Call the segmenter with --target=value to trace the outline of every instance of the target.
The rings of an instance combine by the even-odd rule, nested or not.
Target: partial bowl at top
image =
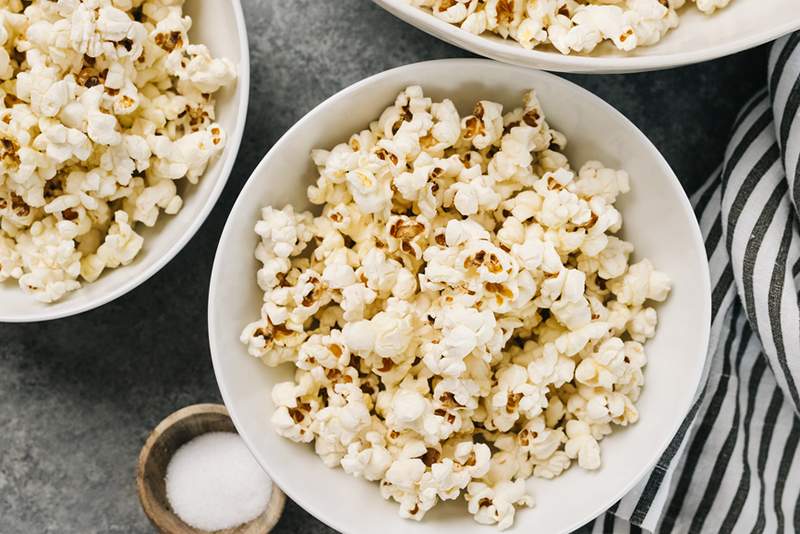
[[[214,367],[221,393],[238,430],[262,466],[295,502],[332,527],[346,533],[458,533],[477,528],[462,501],[443,503],[430,511],[420,523],[399,518],[396,504],[382,500],[377,485],[324,466],[310,446],[297,444],[277,435],[270,423],[273,406],[269,396],[274,383],[291,379],[293,367],[268,368],[250,355],[239,340],[241,329],[259,314],[263,294],[256,282],[257,260],[253,257],[258,238],[253,230],[263,206],[307,208],[306,187],[317,177],[309,152],[314,148],[330,148],[368,125],[406,86],[419,84],[435,101],[450,97],[462,113],[468,113],[476,101],[484,99],[501,103],[508,109],[517,106],[524,91],[534,88],[551,125],[566,134],[569,142],[566,152],[575,167],[593,158],[630,173],[632,190],[616,204],[625,218],[624,237],[636,246],[636,256],[649,258],[674,280],[673,294],[661,307],[658,334],[647,345],[649,365],[645,368],[645,387],[638,403],[641,421],[602,440],[603,466],[596,473],[574,468],[555,480],[530,479],[528,483],[537,506],[519,511],[514,532],[567,532],[594,518],[618,500],[651,469],[687,414],[700,379],[707,347],[710,318],[709,274],[701,235],[689,203],[679,183],[660,153],[631,122],[598,98],[570,82],[545,73],[478,59],[421,62],[384,72],[349,87],[318,106],[289,130],[260,163],[240,194],[222,234],[213,269],[209,299],[209,334]]]
[[[215,57],[227,58],[234,64],[237,75],[235,84],[216,93],[216,120],[226,131],[226,144],[222,152],[211,162],[197,185],[182,184],[184,205],[175,216],[162,215],[152,229],[139,225],[136,230],[144,239],[143,249],[130,265],[106,270],[96,282],[86,283],[56,303],[48,304],[36,301],[32,296],[24,293],[14,281],[0,282],[0,322],[30,322],[56,319],[77,314],[96,308],[121,296],[140,285],[160,270],[186,245],[203,223],[218,199],[232,170],[242,137],[247,112],[249,89],[249,51],[244,17],[239,0],[217,0],[210,2],[199,0],[187,0],[184,11],[192,18],[193,23],[189,33],[192,42],[205,44]]]
[[[665,69],[715,59],[757,46],[800,28],[800,9],[796,0],[732,0],[728,6],[709,16],[689,5],[681,9],[679,26],[668,32],[661,41],[654,45],[637,48],[632,52],[608,51],[608,47],[588,55],[564,55],[553,49],[525,49],[515,41],[487,33],[476,35],[444,21],[404,0],[372,0],[376,3],[406,22],[449,43],[477,54],[508,63],[559,72],[604,73],[624,73]]]

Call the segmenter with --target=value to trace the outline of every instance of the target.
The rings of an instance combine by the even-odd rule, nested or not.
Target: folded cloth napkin
[[[633,490],[590,526],[593,532],[800,532],[800,297],[800,53],[800,32],[776,41],[770,52],[767,86],[745,105],[735,124],[723,164],[692,198],[704,237],[710,265],[712,294],[712,336],[704,380],[690,413],[653,471]]]

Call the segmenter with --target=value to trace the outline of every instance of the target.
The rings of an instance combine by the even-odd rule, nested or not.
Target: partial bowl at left
[[[0,284],[0,322],[30,322],[51,320],[78,314],[101,306],[125,294],[145,282],[177,255],[198,230],[216,203],[232,170],[241,141],[247,112],[250,68],[247,33],[240,0],[186,0],[185,11],[193,20],[190,36],[193,42],[206,44],[214,56],[227,58],[235,65],[237,74],[236,84],[217,92],[216,121],[226,130],[226,144],[222,152],[209,166],[197,185],[188,185],[183,195],[184,205],[176,216],[162,216],[153,228],[138,227],[136,231],[144,237],[144,246],[137,258],[130,265],[106,271],[96,282],[85,284],[59,301],[51,304],[41,303],[25,293],[12,280]]]

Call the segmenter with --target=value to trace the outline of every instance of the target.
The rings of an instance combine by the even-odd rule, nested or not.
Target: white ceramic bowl
[[[379,5],[410,24],[449,43],[477,54],[512,64],[560,72],[607,73],[637,72],[669,68],[696,63],[724,56],[757,46],[800,28],[800,10],[796,0],[732,0],[730,5],[708,17],[692,6],[685,6],[680,12],[680,26],[668,33],[663,40],[653,46],[638,48],[628,54],[604,47],[602,52],[596,52],[591,55],[563,55],[557,51],[537,50],[526,50],[511,39],[506,40],[489,33],[477,36],[443,21],[403,0],[373,0]]]
[[[332,527],[347,533],[459,533],[476,526],[462,501],[438,506],[420,523],[399,519],[396,505],[382,500],[377,485],[353,478],[342,471],[326,468],[310,448],[279,437],[270,426],[272,384],[291,378],[292,366],[270,369],[248,354],[238,338],[242,327],[258,317],[263,295],[256,283],[257,263],[253,255],[257,240],[253,229],[263,205],[282,207],[289,203],[300,209],[306,209],[305,188],[316,177],[309,153],[313,147],[331,147],[368,125],[407,85],[420,84],[434,100],[450,96],[462,112],[468,112],[479,98],[497,101],[507,106],[519,105],[523,91],[535,87],[550,123],[568,136],[570,160],[577,166],[589,159],[600,159],[608,165],[629,170],[633,190],[618,203],[625,220],[625,237],[637,245],[636,256],[649,258],[674,280],[674,293],[660,309],[661,323],[656,337],[646,346],[650,362],[646,370],[647,385],[638,404],[642,420],[628,429],[619,430],[602,442],[604,466],[592,474],[575,467],[553,482],[534,478],[528,483],[539,505],[517,513],[515,532],[566,532],[588,521],[614,503],[651,468],[687,413],[701,374],[707,348],[710,313],[709,277],[702,239],[688,200],[675,176],[657,150],[633,124],[600,99],[568,81],[549,74],[480,59],[459,59],[428,62],[405,66],[366,79],[333,96],[304,117],[277,142],[256,169],[239,196],[225,227],[214,263],[209,296],[209,336],[214,366],[221,393],[237,428],[257,458],[279,486],[302,507]]]
[[[16,281],[10,280],[0,284],[0,322],[29,322],[57,319],[93,309],[121,296],[140,285],[157,272],[177,254],[199,229],[216,202],[225,185],[233,167],[242,137],[248,106],[250,66],[247,34],[240,0],[187,0],[186,11],[194,20],[190,33],[192,42],[206,44],[215,56],[226,57],[236,65],[238,78],[235,85],[217,93],[216,120],[226,129],[227,139],[222,154],[210,165],[198,184],[194,186],[182,182],[184,205],[176,216],[162,215],[153,228],[138,227],[144,239],[144,246],[138,257],[128,266],[107,270],[95,283],[85,283],[80,289],[65,296],[61,301],[51,304],[41,303],[21,291]]]

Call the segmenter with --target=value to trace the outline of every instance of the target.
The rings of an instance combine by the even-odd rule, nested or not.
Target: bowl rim
[[[487,64],[521,74],[530,75],[531,69],[481,58],[450,58],[412,63],[377,73],[346,87],[323,101],[308,112],[285,132],[272,146],[249,176],[231,209],[218,243],[209,284],[207,311],[209,346],[215,377],[220,393],[234,425],[260,465],[294,502],[321,522],[343,533],[353,532],[351,526],[305,502],[302,494],[293,487],[288,478],[274,471],[258,452],[253,438],[243,431],[234,397],[223,379],[222,365],[223,352],[218,346],[218,327],[214,315],[220,266],[225,261],[220,254],[223,243],[232,238],[232,214],[241,209],[250,198],[245,194],[251,182],[260,178],[271,159],[278,157],[290,134],[316,119],[321,110],[347,100],[351,94],[384,78],[403,71],[412,71],[422,66],[448,64],[452,65]],[[662,154],[640,129],[622,113],[598,96],[575,83],[554,74],[534,69],[537,76],[574,88],[584,98],[614,114],[638,137],[642,145],[653,153],[673,188],[678,192],[680,207],[691,224],[690,246],[694,247],[701,257],[706,259],[704,268],[698,274],[703,290],[701,316],[703,320],[701,336],[703,352],[697,356],[697,364],[691,379],[693,395],[685,397],[681,411],[684,415],[675,422],[663,441],[651,449],[658,453],[613,496],[605,498],[597,507],[590,517],[573,521],[565,532],[573,531],[600,515],[629,492],[653,469],[676,434],[694,402],[700,387],[710,342],[711,318],[711,292],[710,275],[702,232],[688,197],[674,172]]]
[[[746,34],[729,42],[697,50],[649,55],[613,57],[607,56],[565,55],[557,52],[525,49],[512,40],[491,39],[481,35],[476,35],[438,18],[403,0],[371,0],[390,13],[424,32],[467,50],[499,61],[510,62],[531,68],[542,68],[550,70],[591,74],[618,73],[630,73],[673,68],[720,58],[764,44],[800,28],[800,16],[789,17],[767,30],[750,35]]]
[[[71,305],[66,301],[65,306],[45,307],[42,311],[22,316],[0,314],[0,323],[30,323],[54,320],[74,316],[100,307],[123,296],[144,283],[157,273],[173,259],[197,233],[216,204],[229,179],[237,158],[243,136],[249,102],[250,68],[250,56],[247,30],[241,0],[230,0],[239,36],[240,60],[236,83],[236,92],[239,97],[239,104],[236,110],[237,119],[235,130],[228,132],[226,145],[232,147],[224,158],[214,187],[195,218],[173,243],[165,254],[154,258],[150,264],[138,271],[132,270],[132,276],[124,283],[93,299]]]

